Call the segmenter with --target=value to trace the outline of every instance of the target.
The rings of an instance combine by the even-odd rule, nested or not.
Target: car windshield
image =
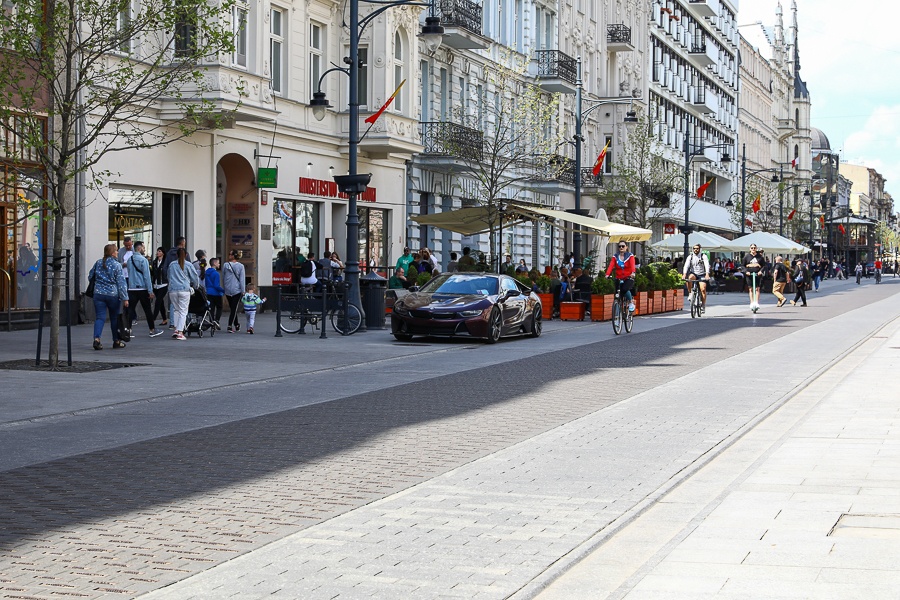
[[[421,288],[420,292],[431,293],[440,293],[458,295],[497,295],[498,281],[496,278],[488,277],[468,276],[451,274],[438,277],[432,280]]]

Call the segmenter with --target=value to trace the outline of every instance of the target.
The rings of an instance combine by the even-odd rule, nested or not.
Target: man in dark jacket
[[[804,259],[799,259],[796,264],[793,277],[797,290],[795,297],[791,302],[792,306],[797,304],[798,301],[802,301],[801,307],[807,307],[807,301],[805,291],[809,287],[810,281],[810,273]]]

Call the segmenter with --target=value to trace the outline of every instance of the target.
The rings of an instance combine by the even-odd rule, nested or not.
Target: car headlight
[[[399,315],[409,315],[409,311],[402,302],[400,303],[395,303],[393,307],[393,312]]]
[[[478,310],[471,310],[459,311],[458,314],[462,317],[473,317],[480,316],[484,312],[483,308]]]

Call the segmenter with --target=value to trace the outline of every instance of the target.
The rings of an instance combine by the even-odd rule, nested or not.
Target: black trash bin
[[[371,271],[367,274],[360,277],[360,287],[361,299],[365,315],[367,329],[385,329],[385,291],[387,286],[388,280],[382,277],[373,271]]]

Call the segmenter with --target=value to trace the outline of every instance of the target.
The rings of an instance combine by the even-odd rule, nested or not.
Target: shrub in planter
[[[613,281],[603,276],[599,276],[592,281],[591,310],[591,321],[602,321],[611,319],[612,313],[612,307],[614,299],[615,285]]]

